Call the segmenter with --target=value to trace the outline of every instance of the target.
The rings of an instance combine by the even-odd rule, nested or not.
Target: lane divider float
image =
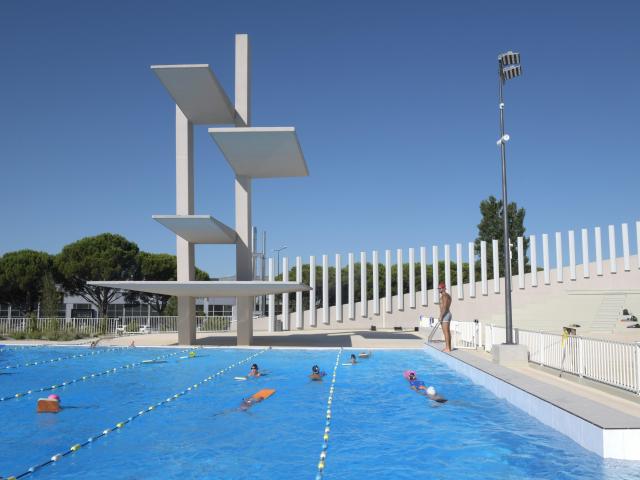
[[[342,349],[341,347],[337,355],[332,377],[327,404],[325,428],[324,431],[322,448],[317,469],[316,480],[322,480],[324,472],[328,447],[331,421],[332,415],[331,411],[335,388],[337,370],[340,364],[340,357],[342,353]]]
[[[118,350],[123,350],[125,347],[114,347],[116,348],[111,348],[96,350],[87,353],[77,354],[72,355],[64,357],[60,357],[49,359],[29,362],[21,364],[12,365],[8,365],[0,368],[0,369],[18,369],[16,368],[35,366],[58,362],[70,359],[85,357],[96,355],[107,352]]]
[[[107,428],[98,434],[89,438],[83,442],[74,444],[65,451],[51,456],[50,459],[37,465],[31,467],[18,475],[6,477],[6,480],[17,480],[30,475],[41,468],[59,461],[63,458],[100,439],[115,431],[123,428],[137,418],[149,413],[197,389],[207,383],[223,375],[230,370],[235,367],[250,361],[255,357],[267,351],[269,349],[264,349],[226,367],[179,392],[165,399],[142,410],[122,421],[116,423],[113,427]]]
[[[2,397],[0,397],[0,402],[19,398],[36,393],[54,390],[84,381],[90,380],[102,376],[115,373],[122,370],[133,368],[143,365],[160,361],[164,359],[169,358],[184,352],[191,350],[192,349],[186,349],[156,357],[150,361],[146,360],[127,364],[112,368],[99,372],[87,374],[72,380],[62,382],[62,383],[29,390],[25,392],[19,392],[13,395]]]

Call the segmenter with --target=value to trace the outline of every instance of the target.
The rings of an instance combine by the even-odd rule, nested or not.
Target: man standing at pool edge
[[[440,297],[439,306],[440,304],[440,319],[445,341],[445,345],[444,352],[451,352],[451,341],[450,324],[452,317],[450,310],[452,300],[450,295],[446,291],[446,285],[444,282],[440,282],[438,286]]]

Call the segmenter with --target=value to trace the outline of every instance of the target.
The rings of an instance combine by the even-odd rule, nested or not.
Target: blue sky
[[[525,207],[527,233],[541,233],[637,220],[640,44],[640,8],[636,2],[532,2],[220,1],[6,1],[0,2],[0,154],[2,187],[0,253],[25,248],[57,252],[67,243],[103,232],[121,233],[147,251],[175,253],[175,237],[151,219],[151,215],[175,213],[175,138],[172,100],[149,69],[152,64],[209,63],[228,92],[233,93],[234,33],[249,33],[252,48],[253,122],[256,126],[296,126],[311,174],[310,178],[254,181],[254,224],[269,231],[269,247],[288,245],[288,256],[396,248],[471,241],[476,237],[480,201],[491,194],[500,195],[496,54],[511,49],[522,53],[524,75],[506,86],[510,199]],[[196,128],[196,214],[211,214],[233,226],[233,174],[204,128]],[[196,264],[214,276],[234,273],[233,247],[197,246]]]

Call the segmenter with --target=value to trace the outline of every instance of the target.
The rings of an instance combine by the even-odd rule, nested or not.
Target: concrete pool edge
[[[570,411],[555,404],[538,394],[532,393],[521,387],[513,384],[503,378],[499,374],[500,369],[509,370],[483,360],[475,359],[472,364],[460,358],[445,353],[433,346],[425,344],[423,351],[458,373],[468,378],[474,383],[485,388],[499,398],[504,399],[519,409],[546,425],[568,437],[586,449],[604,458],[640,461],[640,428],[635,427],[613,428],[607,428],[596,424]],[[483,363],[492,365],[491,372],[485,370]]]

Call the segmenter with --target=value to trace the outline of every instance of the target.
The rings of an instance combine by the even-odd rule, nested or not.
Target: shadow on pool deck
[[[412,333],[402,332],[344,331],[346,332],[334,331],[325,333],[276,335],[259,334],[254,336],[253,346],[318,347],[352,347],[365,348],[368,344],[375,347],[378,342],[384,342],[387,346],[402,347],[405,343],[407,348],[416,347],[415,342],[424,342],[423,338]],[[210,336],[197,339],[197,344],[205,346],[236,346],[236,336]]]

